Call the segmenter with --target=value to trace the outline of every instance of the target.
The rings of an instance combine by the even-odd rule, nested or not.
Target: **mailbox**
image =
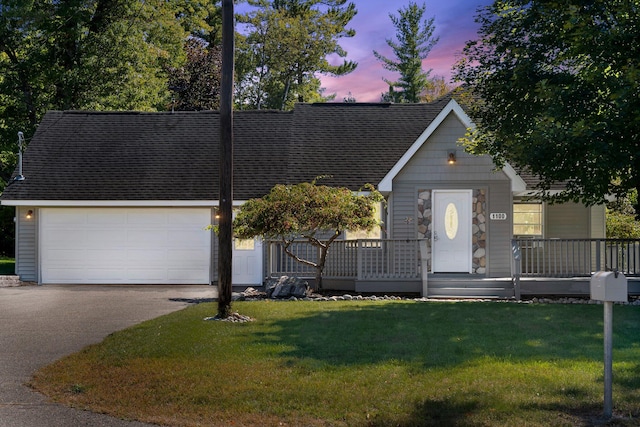
[[[590,285],[591,299],[600,301],[621,302],[628,302],[628,296],[627,279],[622,273],[606,271],[597,271],[591,278]]]

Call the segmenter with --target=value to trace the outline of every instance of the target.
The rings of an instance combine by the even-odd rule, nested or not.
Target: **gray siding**
[[[603,205],[597,205],[590,208],[591,225],[590,236],[592,238],[606,238],[606,207]]]
[[[513,233],[512,222],[512,209],[513,201],[510,182],[507,178],[507,181],[495,182],[490,182],[488,193],[488,200],[487,213],[507,213],[507,220],[493,220],[489,219],[487,224],[488,230],[487,247],[489,248],[488,253],[488,277],[502,277],[511,275],[511,240]]]
[[[578,204],[569,202],[569,203],[547,205],[545,210],[544,223],[544,238],[550,238],[573,239],[591,238],[591,208]]]
[[[492,212],[507,213],[507,220],[497,221],[487,220],[487,257],[486,276],[491,277],[510,275],[510,241],[512,233],[512,199],[510,181],[504,172],[496,170],[491,158],[487,156],[475,156],[464,152],[464,148],[457,144],[458,139],[465,135],[466,129],[454,114],[450,114],[394,179],[392,205],[390,209],[390,225],[393,238],[417,238],[417,198],[419,190],[446,189],[463,189],[484,190],[487,196],[486,215]],[[447,151],[456,149],[456,162],[453,166],[447,163]]]
[[[16,273],[22,281],[34,282],[38,282],[37,259],[37,231],[38,213],[35,208],[17,207],[16,210]],[[30,219],[26,219],[27,210],[33,210],[35,215]]]

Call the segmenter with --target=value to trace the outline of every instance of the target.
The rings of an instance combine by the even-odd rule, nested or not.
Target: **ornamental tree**
[[[481,10],[476,20],[481,24],[478,40],[468,42],[456,67],[456,77],[470,89],[476,101],[470,105],[470,114],[477,126],[468,136],[467,142],[471,151],[477,154],[491,154],[498,164],[509,162],[512,166],[541,178],[539,196],[548,200],[581,202],[589,205],[603,203],[608,195],[625,196],[629,190],[640,188],[640,45],[637,41],[640,34],[640,8],[637,0],[588,1],[574,0],[561,1],[501,0]],[[559,193],[549,191],[554,183],[565,183],[565,190]],[[636,216],[640,214],[640,205],[635,205]]]
[[[376,205],[383,201],[383,196],[371,185],[366,185],[362,194],[356,194],[347,188],[319,185],[314,181],[291,185],[275,185],[265,197],[248,200],[241,208],[233,223],[235,236],[241,238],[252,238],[260,236],[266,239],[276,239],[282,241],[286,254],[301,263],[316,268],[316,289],[322,289],[322,276],[330,245],[346,230],[370,230],[379,223],[374,216]],[[314,260],[301,258],[291,251],[292,242],[303,239],[318,249],[318,258]]]

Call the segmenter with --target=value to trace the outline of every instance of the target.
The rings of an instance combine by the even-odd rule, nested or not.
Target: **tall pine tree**
[[[390,18],[396,30],[397,43],[390,39],[385,40],[397,59],[390,59],[374,50],[374,56],[383,63],[383,67],[388,70],[399,73],[400,77],[398,81],[384,80],[389,86],[389,92],[383,96],[383,100],[394,102],[416,103],[420,101],[421,95],[429,86],[429,75],[431,70],[426,71],[422,70],[422,62],[428,55],[432,48],[438,41],[439,37],[433,37],[434,27],[434,18],[422,20],[426,9],[426,4],[420,6],[412,2],[405,8],[400,8],[397,16],[390,14]]]

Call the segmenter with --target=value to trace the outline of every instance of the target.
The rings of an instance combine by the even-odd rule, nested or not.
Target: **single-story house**
[[[22,280],[45,284],[64,283],[149,284],[210,284],[217,280],[217,246],[215,234],[204,229],[214,222],[218,204],[219,112],[109,112],[51,111],[46,114],[23,155],[23,180],[11,179],[0,199],[3,205],[16,206],[16,272]],[[455,99],[448,97],[432,103],[418,104],[346,103],[298,104],[293,111],[234,111],[234,205],[265,195],[274,184],[310,181],[319,176],[327,176],[320,183],[360,190],[366,182],[375,185],[388,201],[380,216],[384,226],[377,236],[384,239],[426,239],[428,243],[427,268],[430,273],[456,273],[489,278],[510,277],[513,257],[511,243],[513,236],[584,239],[605,237],[605,212],[602,206],[587,207],[572,203],[552,205],[526,199],[536,178],[519,174],[509,166],[497,171],[490,157],[467,154],[458,142],[473,123]],[[263,242],[238,242],[234,251],[233,285],[261,285],[267,274]]]

